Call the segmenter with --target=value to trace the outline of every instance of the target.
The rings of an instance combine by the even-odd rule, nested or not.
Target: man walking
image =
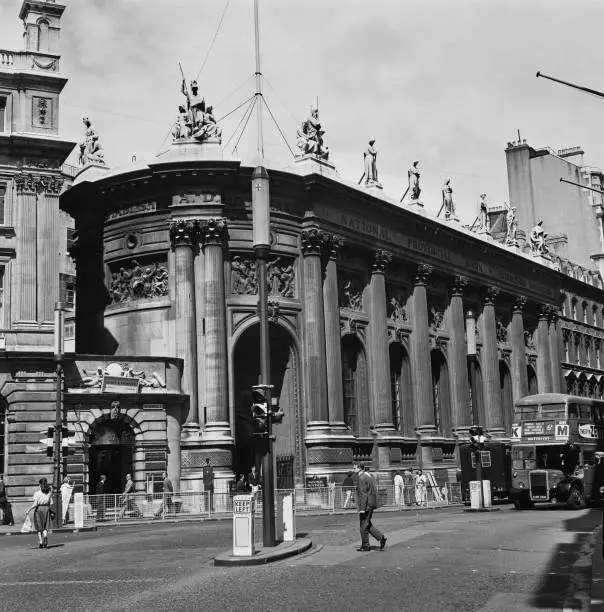
[[[96,486],[95,491],[97,503],[97,521],[101,521],[104,520],[105,514],[105,499],[104,490],[106,479],[106,475],[101,475],[99,481]]]
[[[380,543],[380,550],[384,549],[387,538],[371,523],[372,515],[377,506],[377,494],[375,482],[373,478],[366,470],[364,464],[360,464],[358,476],[357,495],[357,507],[359,512],[361,541],[361,547],[357,550],[360,552],[370,551],[369,540],[369,533]]]
[[[214,473],[213,468],[210,464],[210,459],[206,456],[206,465],[204,465],[202,469],[205,498],[206,512],[214,512],[214,502],[213,498],[214,490]]]

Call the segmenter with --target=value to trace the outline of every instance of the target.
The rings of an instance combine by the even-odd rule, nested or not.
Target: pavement
[[[604,612],[604,551],[602,523],[595,533],[595,547],[592,558],[591,569],[591,589],[590,598],[591,610],[595,612]]]
[[[0,545],[0,608],[13,611],[37,609],[92,611],[134,610],[187,612],[202,608],[204,612],[237,610],[354,612],[368,609],[418,611],[521,612],[551,610],[589,610],[591,576],[603,575],[595,556],[592,574],[591,557],[602,520],[602,510],[539,509],[519,512],[504,507],[497,513],[471,514],[460,508],[429,511],[375,513],[374,522],[389,538],[383,552],[374,541],[371,552],[359,552],[358,518],[353,515],[307,516],[296,519],[298,537],[312,540],[312,549],[280,562],[250,567],[215,567],[214,560],[232,546],[231,521],[112,526],[95,532],[52,534],[49,550],[38,550],[35,538],[2,538]],[[597,598],[597,586],[593,586],[591,598]],[[261,540],[260,522],[256,533]]]

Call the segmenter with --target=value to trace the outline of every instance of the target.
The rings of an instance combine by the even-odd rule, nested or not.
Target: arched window
[[[532,365],[527,365],[528,391],[529,395],[534,395],[538,393],[538,387],[537,376],[535,371]]]
[[[412,435],[414,428],[414,420],[411,381],[411,375],[410,364],[407,352],[403,346],[399,344],[390,344],[390,369],[392,401],[392,417],[395,428],[399,431],[407,435]]]
[[[589,323],[588,318],[588,306],[587,302],[584,301],[582,304],[582,319],[584,323]]]
[[[37,50],[41,52],[49,52],[49,23],[44,18],[38,22],[38,33]]]
[[[575,320],[577,319],[577,300],[574,296],[571,301],[571,318]]]
[[[510,372],[508,366],[504,361],[499,361],[501,401],[503,416],[503,424],[506,432],[510,432],[513,421],[514,408],[513,403],[512,382]]]
[[[597,306],[594,305],[592,308],[592,323],[594,327],[597,327],[598,325],[598,311]]]
[[[0,403],[0,474],[4,474],[6,470],[7,464],[6,464],[8,456],[7,448],[8,444],[7,435],[7,412],[6,405],[3,400]]]
[[[354,434],[360,435],[369,434],[369,425],[368,416],[364,410],[368,405],[367,380],[367,372],[365,354],[358,338],[352,335],[346,335],[342,340],[341,346],[342,352],[342,374],[344,409],[344,421]]]
[[[434,408],[434,420],[437,431],[444,435],[450,434],[451,430],[450,398],[448,368],[446,360],[443,354],[440,350],[434,349],[431,353],[432,381]]]

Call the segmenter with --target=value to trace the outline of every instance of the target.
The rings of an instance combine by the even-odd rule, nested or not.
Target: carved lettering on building
[[[142,213],[151,212],[156,211],[156,202],[152,201],[133,205],[117,210],[111,213],[106,217],[106,221],[110,221],[121,218]]]
[[[221,194],[217,192],[207,191],[192,193],[182,193],[173,197],[177,204],[188,204],[211,203],[221,204]]]
[[[364,219],[344,214],[341,214],[340,221],[343,226],[369,235],[382,240],[389,240],[388,230],[376,223],[367,221]]]
[[[33,127],[39,127],[48,128],[52,127],[52,98],[33,96],[32,101],[33,108],[32,117]]]
[[[165,261],[151,263],[142,265],[136,260],[132,260],[112,273],[110,287],[111,303],[115,304],[147,298],[156,298],[166,296],[168,292],[168,272]]]
[[[451,262],[451,253],[437,246],[409,237],[407,240],[407,247],[412,250],[431,256],[444,261]]]

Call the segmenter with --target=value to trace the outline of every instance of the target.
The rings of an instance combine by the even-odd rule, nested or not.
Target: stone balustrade
[[[16,51],[0,49],[0,69],[23,70],[39,70],[53,72],[59,72],[59,55],[47,53],[40,53],[28,51]]]

